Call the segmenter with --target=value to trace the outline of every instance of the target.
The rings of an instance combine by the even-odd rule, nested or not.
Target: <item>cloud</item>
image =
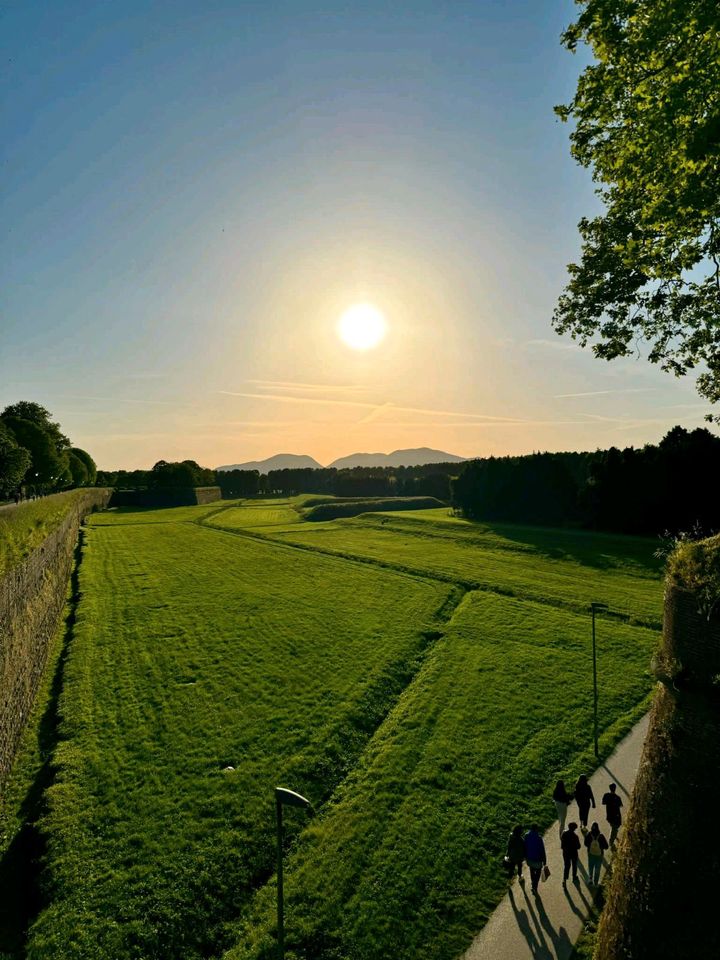
[[[434,425],[443,428],[497,428],[521,426],[558,425],[588,425],[588,421],[584,419],[580,420],[555,420],[509,419],[500,421],[476,421],[440,422]],[[419,427],[426,428],[433,425],[417,421],[377,421],[376,427],[407,428]]]
[[[534,348],[547,349],[557,351],[577,351],[583,349],[576,343],[559,340],[552,340],[540,338],[526,340],[523,346]]]
[[[148,399],[144,398],[100,397],[96,396],[64,395],[66,399],[81,401],[94,402],[124,403],[146,405],[157,405],[179,407],[189,406],[188,404],[177,401]]]
[[[266,393],[237,392],[235,391],[219,390],[218,393],[222,395],[253,399],[267,400],[277,402],[295,404],[310,404],[333,405],[357,407],[369,409],[374,409],[377,405],[372,403],[334,398],[300,397]]]
[[[275,389],[291,391],[298,391],[302,390],[314,392],[339,391],[346,391],[354,393],[366,389],[360,385],[346,385],[318,384],[298,382],[266,380],[258,379],[250,379],[244,382],[252,384],[262,389]]]
[[[499,417],[490,415],[435,409],[400,406],[389,402],[381,403],[326,397],[300,397],[266,393],[268,394],[220,390],[216,392],[225,395],[253,399],[268,400],[281,403],[327,405],[332,406],[344,406],[365,409],[372,411],[367,420],[368,422],[381,411],[386,410],[401,413],[440,417],[451,417],[483,421],[516,422],[515,418]],[[366,422],[364,417],[361,422]]]
[[[554,395],[553,399],[583,398],[588,397],[611,395],[630,394],[649,392],[653,392],[658,388],[647,387],[645,388],[629,388],[611,389],[592,391]]]

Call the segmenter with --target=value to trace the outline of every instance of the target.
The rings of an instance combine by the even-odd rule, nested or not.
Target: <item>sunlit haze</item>
[[[347,453],[427,446],[464,456],[594,448],[656,442],[671,425],[701,426],[705,411],[690,380],[675,380],[637,357],[606,365],[553,333],[549,319],[579,245],[577,221],[597,208],[590,176],[569,157],[568,130],[553,116],[553,105],[569,99],[584,60],[561,49],[559,33],[577,13],[571,0],[323,4],[301,2],[41,3],[30,0],[3,6],[3,206],[0,406],[26,398],[46,405],[76,445],[89,450],[102,469],[148,467],[158,460],[191,458],[211,467],[287,453],[309,454],[324,464]]]

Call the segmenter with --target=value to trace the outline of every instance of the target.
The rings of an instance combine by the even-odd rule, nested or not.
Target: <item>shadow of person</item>
[[[543,904],[540,900],[537,905],[540,923],[543,929],[549,938],[553,946],[552,957],[563,956],[569,956],[572,950],[572,944],[565,928],[560,925],[556,933]],[[576,913],[584,919],[584,915],[576,909],[569,897],[571,906]]]
[[[564,927],[560,926],[558,930],[557,938],[555,942],[555,947],[557,956],[562,957],[570,957],[574,948],[574,944]]]
[[[580,879],[573,880],[573,886],[577,892],[580,899],[583,903],[585,907],[586,911],[585,917],[589,915],[591,908],[590,902],[586,896],[582,885]]]
[[[550,932],[551,940],[554,940],[554,932],[547,916],[541,897],[533,895],[533,901],[528,896],[527,891],[523,890],[528,914],[534,928],[528,931],[533,941],[528,940],[533,951],[533,956],[541,960],[554,960],[555,954],[548,944],[543,931]],[[544,914],[545,923],[541,920]]]
[[[586,913],[579,908],[575,903],[567,886],[563,886],[563,892],[567,900],[569,905],[572,910],[583,922],[586,918]]]
[[[514,892],[512,886],[508,890],[508,895],[515,917],[519,930],[526,941],[531,951],[532,957],[541,960],[551,956],[544,941],[539,940],[533,931],[526,910],[518,906],[515,900]]]

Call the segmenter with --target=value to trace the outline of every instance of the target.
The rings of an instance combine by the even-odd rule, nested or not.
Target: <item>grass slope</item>
[[[450,519],[442,509],[430,520],[387,514],[289,527],[267,531],[267,535],[285,542],[346,557],[357,557],[424,575],[438,576],[470,587],[488,589],[543,602],[551,602],[584,612],[592,600],[602,600],[623,617],[658,628],[661,624],[661,594],[659,562],[653,559],[653,541],[584,532],[501,525],[481,525]],[[225,514],[216,518],[217,525],[225,524]]]
[[[356,761],[368,739],[418,667],[436,619],[453,593],[449,587],[230,535],[184,522],[149,522],[145,512],[105,514],[90,524],[80,578],[82,594],[65,672],[55,784],[49,789],[49,812],[43,827],[48,841],[47,891],[50,904],[31,930],[28,958],[191,958],[214,955],[227,943],[226,920],[237,916],[251,892],[271,873],[273,861],[272,787],[283,780],[321,804]]]
[[[570,780],[591,767],[592,704],[589,696],[586,621],[566,611],[484,593],[469,594],[455,615],[443,640],[434,646],[420,672],[376,734],[355,769],[293,851],[285,880],[289,957],[372,960],[378,957],[455,958],[485,921],[505,889],[499,865],[508,831],[516,821],[548,823],[556,816],[550,796],[556,779],[563,775]],[[600,716],[606,747],[635,720],[651,685],[646,666],[657,638],[655,632],[618,623],[603,624],[600,652],[601,687]],[[227,960],[269,960],[273,957],[274,885],[261,892],[239,936],[240,945],[227,954]]]
[[[441,502],[433,497],[394,497],[392,498],[370,498],[350,500],[338,500],[309,507],[304,510],[304,519],[314,521],[326,521],[344,517],[352,517],[371,512],[386,511],[416,511],[426,508],[435,508],[441,506]]]
[[[498,863],[508,830],[517,819],[548,823],[555,814],[548,795],[555,780],[592,766],[588,602],[603,599],[625,616],[658,623],[661,590],[652,542],[578,532],[467,523],[441,509],[305,524],[301,516],[313,497],[254,500],[160,510],[112,511],[93,517],[81,571],[81,598],[64,673],[56,782],[48,791],[46,884],[49,904],[31,931],[28,960],[197,960],[227,951],[228,960],[268,960],[272,956],[274,907],[272,786],[281,782],[309,796],[318,812],[309,822],[303,813],[288,817],[288,957],[317,960],[454,959],[485,920],[505,889]],[[616,619],[602,619],[598,625],[601,748],[608,751],[643,710],[650,685],[647,666],[657,633]]]

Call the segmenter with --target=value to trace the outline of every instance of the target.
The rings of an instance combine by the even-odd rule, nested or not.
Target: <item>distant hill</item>
[[[262,474],[266,474],[272,470],[307,468],[319,469],[322,465],[313,458],[305,455],[278,454],[261,461],[254,461],[238,464],[226,465],[217,467],[217,471],[244,470],[257,470]]]
[[[380,467],[417,466],[436,463],[457,463],[464,462],[465,458],[430,448],[415,448],[417,449],[396,450],[389,454],[379,453],[358,453],[337,459],[327,466],[335,468],[351,468],[361,466]],[[321,469],[322,465],[313,458],[306,455],[279,454],[263,460],[216,467],[217,471],[244,470],[257,470],[263,475],[272,470],[306,468]]]
[[[378,466],[386,467],[415,466],[437,463],[458,462],[464,462],[465,458],[441,451],[428,448],[418,448],[414,449],[396,450],[389,454],[377,453],[358,453],[337,459],[328,466],[338,468],[351,468],[361,466],[373,467]]]

